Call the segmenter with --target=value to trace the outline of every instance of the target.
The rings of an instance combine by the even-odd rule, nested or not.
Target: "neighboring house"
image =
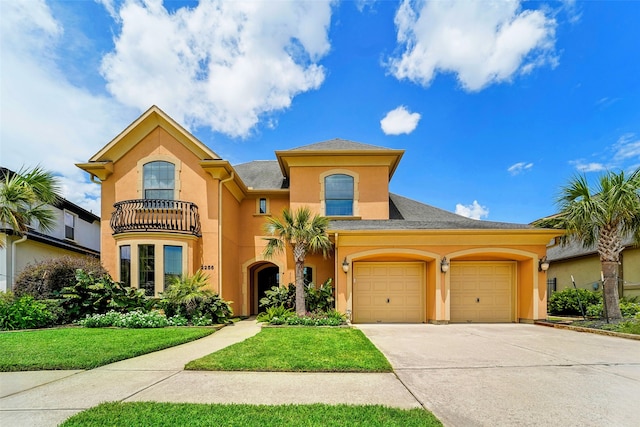
[[[274,153],[277,160],[248,162],[233,167],[154,105],[88,161],[77,165],[102,182],[102,210],[101,253],[103,264],[116,280],[144,289],[148,295],[159,295],[172,277],[192,274],[200,268],[209,274],[211,287],[232,303],[236,315],[250,315],[259,312],[259,299],[270,286],[294,282],[294,263],[290,254],[267,260],[263,255],[266,216],[279,216],[285,206],[294,209],[304,206],[331,219],[329,233],[335,247],[330,257],[307,256],[306,278],[318,284],[333,277],[336,293],[336,309],[349,314],[353,322],[528,322],[546,317],[546,274],[538,269],[550,240],[559,234],[557,230],[537,229],[526,225],[473,220],[390,193],[388,185],[405,151],[337,139]]]
[[[549,248],[547,252],[550,265],[547,275],[548,281],[548,292],[559,291],[569,287],[574,287],[570,276],[573,276],[577,287],[592,290],[601,290],[601,263],[596,247],[585,248],[579,243],[574,241],[565,246],[555,245]],[[624,244],[624,249],[621,255],[619,274],[619,296],[634,297],[640,297],[640,248],[633,245],[632,239],[625,239]]]
[[[85,255],[100,257],[100,217],[63,198],[57,205],[50,208],[56,212],[57,223],[52,230],[45,233],[32,228],[23,236],[15,234],[12,229],[0,228],[0,238],[4,243],[0,248],[0,291],[11,290],[16,277],[28,264],[45,259],[66,255],[74,256]],[[5,168],[0,168],[0,177],[4,178],[5,174],[13,172]]]

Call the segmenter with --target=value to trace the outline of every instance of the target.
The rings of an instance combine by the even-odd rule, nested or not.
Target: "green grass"
[[[283,328],[264,328],[255,336],[187,364],[185,369],[196,370],[248,371],[325,372],[392,372],[392,367],[384,356],[366,337],[360,330],[347,328],[291,327]]]
[[[181,404],[146,402],[133,403],[105,403],[73,416],[61,425],[61,427],[90,427],[107,426],[111,427],[162,426],[223,426],[227,427],[240,426],[259,426],[263,427],[280,426],[357,426],[373,427],[378,426],[418,427],[443,426],[430,412],[420,409],[403,410],[376,405],[360,406],[315,404],[311,405],[280,405],[276,406],[258,405]]]
[[[74,328],[55,329],[0,333],[0,348],[2,352],[0,359],[0,371],[56,370],[73,369],[89,369],[170,347],[204,337],[214,332],[214,328],[160,328],[154,329]]]

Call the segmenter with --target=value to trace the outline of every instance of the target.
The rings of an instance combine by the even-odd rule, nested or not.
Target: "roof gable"
[[[220,159],[219,156],[165,113],[157,106],[153,105],[137,119],[93,156],[90,158],[90,162],[115,162],[121,158],[146,136],[158,127],[162,128],[202,160],[213,159]]]

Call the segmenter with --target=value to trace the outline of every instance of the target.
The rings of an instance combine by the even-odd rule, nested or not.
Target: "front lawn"
[[[279,405],[275,406],[259,405],[181,404],[147,402],[117,403],[104,403],[74,416],[63,423],[60,427],[90,426],[94,427],[179,426],[260,426],[264,427],[277,426],[360,426],[373,427],[378,426],[419,427],[443,426],[430,412],[420,409],[406,410],[375,405],[359,406],[318,404],[308,405]]]
[[[366,337],[360,330],[348,328],[294,327],[283,328],[263,328],[260,333],[242,342],[229,346],[207,356],[188,363],[184,369],[197,370],[248,371],[326,372],[392,372],[392,367],[384,356]]]
[[[0,333],[0,346],[2,353],[0,360],[0,371],[58,370],[73,369],[88,369],[174,346],[201,338],[215,332],[214,328],[170,328],[148,329],[118,329],[112,328],[98,329],[76,328],[53,329]]]

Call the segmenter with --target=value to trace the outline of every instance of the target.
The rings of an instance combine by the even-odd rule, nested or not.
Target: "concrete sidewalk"
[[[244,320],[200,340],[86,371],[51,371],[0,373],[0,426],[55,426],[74,414],[106,401],[147,401],[203,403],[241,403],[260,404],[315,403],[380,404],[403,408],[422,407],[393,373],[374,374],[358,373],[292,373],[183,371],[186,363],[257,334],[261,327],[253,320]]]

